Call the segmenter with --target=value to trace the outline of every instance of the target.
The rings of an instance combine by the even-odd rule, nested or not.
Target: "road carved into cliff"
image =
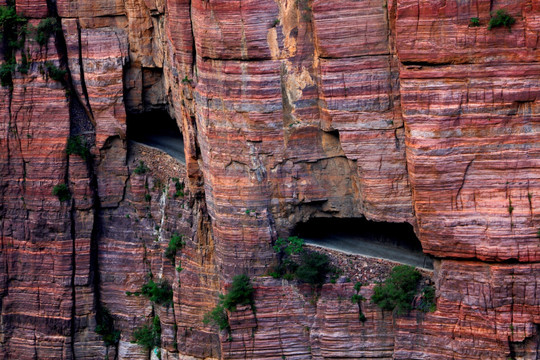
[[[320,239],[304,239],[306,244],[313,245],[350,254],[388,260],[425,269],[433,269],[433,262],[431,258],[422,252],[418,252],[395,246],[371,242],[366,239],[349,237],[336,235],[337,236]]]
[[[137,143],[142,144],[163,151],[182,163],[185,164],[185,157],[183,136],[178,127],[175,120],[171,118],[165,111],[154,111],[128,117],[128,138]]]
[[[388,260],[426,269],[433,269],[433,262],[431,258],[423,253],[421,244],[410,225],[405,223],[374,222],[363,219],[346,219],[320,218],[298,225],[296,233],[305,240],[306,244],[313,245],[342,252],[344,253]]]
[[[162,151],[168,154],[177,160],[184,164],[185,164],[184,144],[182,139],[170,135],[164,134],[159,135],[157,134],[150,134],[146,136],[133,141],[137,143],[152,147]]]

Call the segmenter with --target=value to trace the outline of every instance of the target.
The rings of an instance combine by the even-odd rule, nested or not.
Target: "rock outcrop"
[[[160,317],[162,359],[322,359],[329,358],[432,359],[537,359],[540,355],[540,219],[538,208],[540,189],[540,5],[538,1],[326,0],[0,0],[0,5],[13,6],[30,24],[23,47],[14,51],[18,65],[28,59],[28,71],[13,70],[13,85],[0,86],[0,357],[7,359],[149,359],[158,355],[132,342],[135,329]],[[356,291],[345,276],[315,291],[308,285],[267,276],[277,260],[272,242],[293,232],[297,224],[318,217],[358,218],[413,225],[425,252],[437,259],[432,278],[436,287],[436,311],[428,314],[415,310],[397,317],[366,300],[360,307],[349,300]],[[186,163],[181,164],[157,150],[129,142],[129,116],[164,109],[175,119],[184,136]],[[255,310],[244,306],[229,314],[230,334],[202,321],[228,287],[234,275],[248,273],[255,287]],[[151,302],[140,290],[150,279],[171,285],[172,302]],[[39,22],[53,17],[59,25],[42,44],[35,40]],[[487,26],[500,8],[516,20],[511,28]],[[109,313],[119,340],[105,342],[101,328]],[[174,256],[164,256],[170,240],[179,235],[184,243]],[[376,280],[371,276],[360,292],[369,300]],[[68,144],[78,138],[87,150],[66,151]],[[4,64],[12,46],[4,41],[0,48]],[[363,266],[362,274],[369,274],[370,261],[350,267]]]

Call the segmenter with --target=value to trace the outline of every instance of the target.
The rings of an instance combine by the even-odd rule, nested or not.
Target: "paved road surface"
[[[150,134],[144,137],[139,137],[134,141],[148,146],[153,147],[165,152],[176,159],[185,164],[184,144],[182,139],[174,136],[163,134]]]
[[[185,160],[183,137],[174,119],[171,119],[169,115],[163,111],[154,111],[128,117],[128,136],[130,140],[158,149],[168,154],[184,164]]]
[[[338,235],[330,235],[323,238],[317,238],[313,239],[307,238],[304,239],[307,244],[315,245],[334,250],[340,251],[345,253],[385,259],[417,267],[429,269],[433,269],[433,264],[431,258],[421,252],[410,250],[402,247],[394,246],[390,244],[378,243],[358,237]]]

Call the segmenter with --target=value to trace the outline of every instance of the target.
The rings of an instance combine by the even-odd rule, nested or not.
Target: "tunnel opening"
[[[384,259],[428,269],[433,269],[433,262],[432,258],[423,253],[422,246],[411,225],[407,223],[395,223],[370,221],[364,218],[350,218],[346,219],[334,218],[314,218],[306,222],[297,224],[292,234],[303,238],[306,243],[348,253]]]
[[[127,134],[128,140],[143,144],[160,150],[168,154],[184,164],[185,162],[184,143],[182,134],[175,120],[166,111],[158,110],[154,110],[137,114],[129,114],[127,120]]]

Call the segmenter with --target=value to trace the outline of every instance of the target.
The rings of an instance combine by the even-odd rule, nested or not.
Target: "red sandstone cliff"
[[[149,353],[131,342],[133,330],[158,314],[162,325],[162,359],[222,358],[235,359],[381,358],[386,359],[538,359],[540,352],[540,220],[538,210],[540,187],[540,5],[539,1],[375,0],[16,0],[16,9],[35,26],[46,16],[57,17],[62,27],[42,46],[28,35],[24,48],[31,62],[27,75],[15,71],[12,86],[0,87],[0,316],[0,356],[13,359],[149,359]],[[425,251],[439,259],[433,277],[437,290],[437,312],[425,314],[414,312],[395,318],[366,301],[366,323],[358,322],[358,308],[348,300],[354,291],[350,283],[326,284],[316,299],[308,287],[264,276],[276,260],[271,243],[311,217],[331,217],[412,223]],[[156,108],[169,110],[184,133],[186,166],[151,151],[127,147],[126,116]],[[213,307],[235,274],[247,273],[254,279],[256,314],[240,309],[231,315],[232,337],[202,323],[203,314]],[[144,297],[125,294],[140,289],[150,274],[173,284],[173,306],[154,306]],[[121,335],[119,345],[107,347],[95,330],[99,313],[108,308]],[[183,269],[180,273],[162,253],[174,233],[185,235],[186,246],[176,256]],[[69,135],[83,135],[92,146],[88,161],[65,151]],[[504,8],[517,20],[511,28],[486,29],[491,13]],[[61,81],[54,80],[44,69],[46,61],[68,71]],[[69,187],[72,199],[60,203],[52,187],[64,183]],[[186,184],[185,196],[175,196],[175,177]],[[149,172],[138,174],[134,171],[140,159],[149,165]],[[373,286],[365,286],[362,294],[369,298]],[[480,26],[469,26],[472,17],[479,18]]]

